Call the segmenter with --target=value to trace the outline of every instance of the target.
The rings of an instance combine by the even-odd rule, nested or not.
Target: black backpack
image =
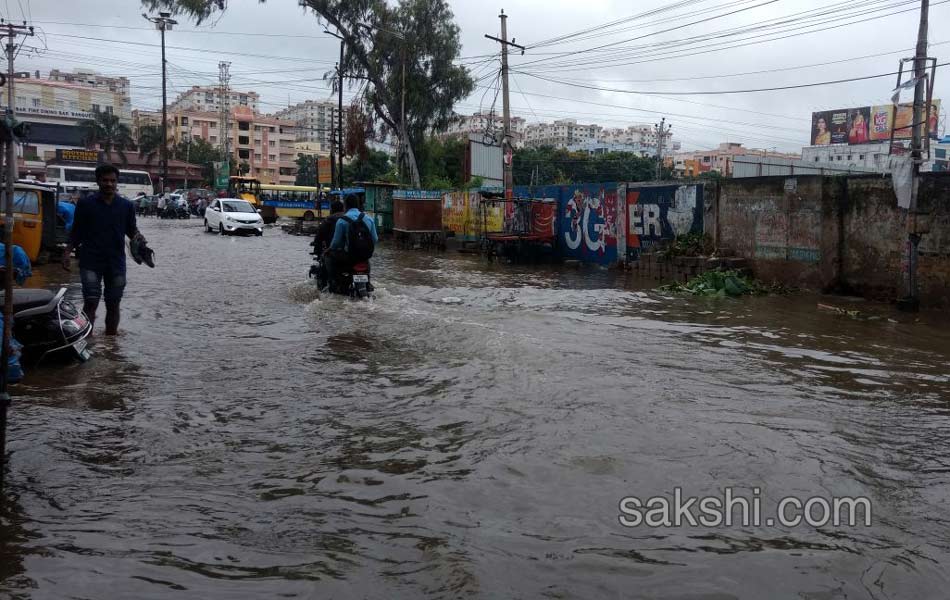
[[[364,213],[360,212],[357,218],[354,220],[346,216],[340,217],[349,223],[347,235],[347,244],[346,253],[356,262],[367,261],[372,257],[374,250],[374,244],[371,231],[364,220]]]

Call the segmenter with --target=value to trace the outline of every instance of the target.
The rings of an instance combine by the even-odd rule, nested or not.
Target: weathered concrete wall
[[[714,232],[706,231],[714,237],[721,248],[726,248],[751,261],[758,276],[764,279],[775,279],[801,286],[823,288],[836,279],[838,238],[837,227],[826,226],[834,223],[834,204],[825,194],[826,178],[815,176],[789,178],[783,177],[769,177],[721,181],[715,219],[710,219],[717,226]]]
[[[805,177],[769,177],[722,181],[706,219],[707,231],[721,248],[727,248],[748,259],[759,277],[815,289],[843,291],[872,297],[897,298],[901,286],[903,249],[906,240],[904,211],[899,209],[890,178],[878,176]],[[923,174],[918,204],[930,229],[921,242],[918,274],[922,302],[932,305],[950,305],[950,174]]]

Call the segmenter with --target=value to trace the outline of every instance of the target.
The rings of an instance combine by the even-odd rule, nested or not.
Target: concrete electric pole
[[[508,47],[512,46],[521,50],[522,56],[525,51],[525,47],[516,44],[514,39],[507,41],[507,17],[502,9],[500,16],[501,24],[501,38],[485,35],[486,38],[500,43],[502,48],[503,124],[503,140],[502,145],[505,198],[511,198],[513,191],[513,146],[511,142],[511,130],[509,84]]]
[[[918,196],[920,181],[920,172],[923,154],[923,144],[922,131],[929,126],[929,119],[924,121],[924,114],[929,115],[929,103],[925,112],[925,105],[929,100],[927,96],[928,83],[927,68],[929,0],[921,0],[920,21],[914,63],[915,92],[913,108],[911,152],[913,175],[911,198],[907,213],[906,226],[907,237],[905,251],[904,297],[899,300],[898,305],[900,309],[912,312],[919,310],[919,294],[917,276],[918,248],[921,237],[917,222]]]
[[[33,36],[33,26],[11,24],[0,20],[1,36],[7,38],[5,49],[7,57],[7,104],[4,117],[2,139],[6,145],[5,191],[4,247],[5,251],[4,295],[2,345],[0,352],[0,486],[2,486],[6,459],[5,443],[6,439],[7,412],[11,402],[7,389],[7,385],[12,329],[14,271],[12,241],[15,224],[13,202],[15,191],[15,182],[18,177],[16,126],[14,62],[17,47],[16,40],[18,36]]]
[[[658,181],[662,180],[663,154],[663,148],[666,134],[671,130],[672,126],[665,126],[665,116],[659,124],[655,124],[657,139],[657,153],[656,180]]]
[[[224,161],[230,164],[230,150],[229,103],[230,93],[229,89],[230,75],[230,62],[222,61],[219,64],[219,98],[220,106],[219,135]]]
[[[161,192],[164,193],[165,189],[168,185],[168,161],[167,138],[167,63],[165,53],[165,31],[171,31],[173,27],[178,22],[170,18],[172,13],[164,12],[160,12],[158,17],[153,17],[143,14],[143,17],[154,24],[161,34],[162,79],[162,145],[161,149],[162,179]]]

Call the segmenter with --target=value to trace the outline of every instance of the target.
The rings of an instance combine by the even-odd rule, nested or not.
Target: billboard
[[[837,144],[859,145],[890,140],[892,128],[896,139],[910,139],[912,135],[913,103],[905,103],[897,106],[885,105],[861,107],[814,112],[812,118],[811,145],[818,146]],[[940,100],[934,100],[932,104],[929,125],[930,137],[937,137]]]
[[[318,184],[332,184],[332,166],[330,157],[322,157],[317,157],[316,161],[318,180]]]

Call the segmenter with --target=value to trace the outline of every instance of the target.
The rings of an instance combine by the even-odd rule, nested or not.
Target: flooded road
[[[263,238],[226,238],[202,233],[200,223],[146,220],[142,228],[158,255],[154,271],[131,263],[120,338],[95,338],[92,362],[30,372],[14,392],[9,441],[11,464],[0,506],[0,597],[33,599],[166,598],[679,598],[716,600],[730,598],[945,598],[950,578],[950,330],[937,314],[918,323],[854,320],[816,310],[816,297],[711,300],[664,296],[622,274],[584,269],[492,266],[472,257],[379,251],[373,267],[378,296],[371,304],[315,297],[306,284],[309,239],[268,230]],[[686,496],[721,496],[727,486],[749,496],[758,487],[767,513],[784,497],[867,497],[873,505],[872,526],[623,527],[618,506],[623,497],[672,496],[678,486]],[[78,296],[78,275],[45,266],[33,285],[64,283]]]

